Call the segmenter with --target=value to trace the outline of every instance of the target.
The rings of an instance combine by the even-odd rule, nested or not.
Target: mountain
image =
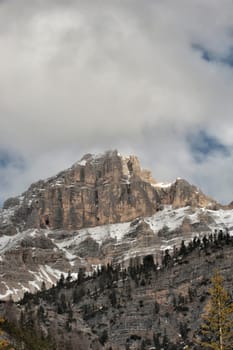
[[[217,202],[203,194],[199,189],[182,179],[178,179],[169,184],[157,183],[152,177],[149,171],[141,169],[138,159],[134,156],[123,157],[116,151],[97,156],[88,154],[70,168],[47,180],[35,183],[21,196],[9,199],[5,202],[3,208],[9,211],[12,227],[7,226],[5,230],[14,233],[18,227],[20,231],[30,228],[45,228],[70,230],[131,221],[138,217],[150,216],[160,209],[165,205],[171,205],[175,208],[187,206],[215,208],[218,206]],[[0,222],[0,232],[4,232],[4,225]]]
[[[210,281],[213,272],[217,267],[224,277],[227,289],[231,290],[232,281],[233,211],[232,203],[224,207],[185,180],[179,178],[168,184],[155,181],[148,170],[141,169],[139,161],[135,156],[123,157],[116,150],[102,155],[87,155],[68,169],[49,179],[38,181],[20,196],[6,200],[0,212],[0,313],[7,321],[1,324],[9,341],[16,349],[33,350],[47,349],[54,350],[115,350],[150,349],[183,350],[186,345],[194,349],[193,337],[198,336],[201,322],[201,316],[208,306]]]
[[[147,255],[141,260],[137,257],[131,259],[127,269],[118,264],[103,266],[90,276],[81,269],[77,280],[61,277],[55,286],[47,290],[43,286],[42,290],[34,294],[26,293],[23,299],[16,305],[10,302],[0,304],[0,312],[8,321],[5,328],[16,349],[33,350],[47,349],[54,350],[151,350],[178,350],[191,349],[200,350],[204,347],[198,347],[194,340],[200,338],[200,327],[203,321],[202,316],[207,310],[209,303],[209,290],[214,271],[218,268],[224,279],[224,287],[232,294],[233,272],[233,257],[232,253],[233,239],[228,233],[219,230],[213,234],[206,235],[201,239],[194,238],[187,244],[182,243],[179,248],[171,252],[165,251],[161,263],[154,262],[153,255]]]
[[[22,297],[25,291],[38,291],[44,281],[48,287],[57,282],[62,272],[66,277],[69,272],[74,279],[80,267],[85,266],[87,272],[92,273],[98,266],[113,262],[114,264],[123,263],[127,266],[131,258],[136,256],[141,257],[150,254],[159,262],[165,249],[173,249],[181,244],[182,240],[188,241],[196,235],[204,235],[217,229],[232,232],[233,211],[222,207],[214,200],[202,193],[201,190],[182,179],[177,179],[169,184],[156,182],[149,171],[141,169],[139,161],[135,156],[123,157],[116,151],[109,152],[96,156],[88,154],[68,169],[46,180],[41,180],[32,185],[20,196],[6,200],[0,212],[0,273],[2,277],[0,284],[0,299],[7,299],[11,294],[16,300]]]

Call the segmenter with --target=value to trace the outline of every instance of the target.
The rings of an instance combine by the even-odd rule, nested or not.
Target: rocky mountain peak
[[[94,178],[96,177],[96,181],[103,177],[112,181],[129,181],[133,179],[138,178],[147,182],[155,183],[155,181],[152,177],[151,172],[147,170],[141,168],[139,160],[136,156],[132,155],[127,156],[123,156],[116,150],[114,151],[108,151],[103,154],[95,155],[91,154],[87,154],[82,157],[81,160],[75,163],[72,168],[78,169],[81,167],[86,168],[84,169],[90,168],[95,175]]]
[[[171,205],[176,208],[188,206],[214,208],[218,204],[212,199],[206,196],[198,189],[182,179],[178,179],[169,184],[159,183],[154,180],[150,171],[142,169],[138,158],[132,155],[125,157],[121,156],[118,151],[114,150],[100,155],[87,154],[68,169],[46,180],[41,180],[31,185],[27,191],[17,198],[8,199],[4,204],[5,212],[0,215],[0,231],[8,234],[20,230],[31,228],[45,228],[70,230],[115,223],[131,221],[138,217],[144,217],[152,215],[166,205]],[[9,225],[9,216],[12,225]]]
[[[178,246],[184,238],[189,240],[196,234],[205,234],[211,230],[223,227],[232,233],[232,212],[226,210],[212,211],[219,206],[214,200],[204,195],[198,188],[179,178],[170,183],[156,182],[149,171],[143,170],[137,157],[133,156],[122,157],[117,151],[109,151],[102,155],[87,154],[69,168],[48,179],[39,181],[33,184],[20,196],[8,199],[0,211],[0,274],[5,277],[0,284],[0,299],[7,299],[11,294],[16,299],[20,298],[24,291],[40,290],[42,281],[51,286],[63,272],[67,276],[68,271],[75,275],[80,267],[84,267],[90,272],[100,265],[125,263],[136,256],[142,257],[152,253],[158,261],[162,260],[160,250],[172,249],[174,245]]]

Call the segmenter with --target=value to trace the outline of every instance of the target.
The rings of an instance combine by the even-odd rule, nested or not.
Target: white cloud
[[[187,143],[187,134],[202,129],[215,136],[228,147],[232,147],[233,131],[232,120],[233,69],[218,62],[211,63],[202,59],[200,51],[193,49],[192,44],[198,44],[217,55],[224,56],[232,45],[233,2],[229,0],[216,1],[182,0],[145,1],[133,0],[116,1],[110,0],[84,1],[33,1],[26,0],[1,2],[0,21],[0,113],[1,117],[0,146],[16,151],[25,158],[26,170],[18,172],[16,183],[14,172],[9,171],[9,184],[4,190],[4,196],[21,190],[33,180],[51,174],[79,158],[83,152],[117,147],[123,150],[138,153],[145,164],[154,169],[155,178],[165,176],[171,178],[178,176],[188,177],[190,181],[198,180],[198,184],[220,200],[229,201],[233,199],[229,190],[232,183],[230,176],[220,180],[220,172],[232,170],[230,158],[225,159],[218,155],[202,164],[195,163]],[[219,180],[223,185],[217,185]]]

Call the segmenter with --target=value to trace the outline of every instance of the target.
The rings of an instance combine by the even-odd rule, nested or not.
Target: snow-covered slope
[[[90,273],[99,265],[109,262],[127,264],[130,258],[136,256],[141,257],[152,253],[159,263],[161,256],[161,250],[172,249],[179,246],[182,240],[188,241],[195,236],[203,236],[216,230],[226,230],[233,235],[233,210],[219,210],[215,211],[203,208],[196,209],[189,207],[174,209],[169,205],[151,217],[138,218],[131,222],[100,226],[73,231],[41,229],[31,229],[11,235],[1,235],[0,240],[0,299],[7,299],[11,295],[16,299],[20,298],[25,291],[35,291],[41,288],[43,280],[48,288],[58,280],[62,272],[65,276],[70,272],[73,277],[77,276],[79,267],[84,266]]]

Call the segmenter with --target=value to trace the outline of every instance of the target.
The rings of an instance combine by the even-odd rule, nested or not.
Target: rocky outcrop
[[[93,277],[84,278],[64,284],[59,282],[57,287],[42,292],[35,296],[26,295],[23,301],[12,311],[12,303],[0,304],[0,312],[9,320],[10,316],[17,317],[18,323],[26,329],[34,325],[33,332],[55,341],[55,349],[62,350],[121,350],[184,349],[195,349],[200,335],[200,327],[203,323],[203,317],[208,309],[210,298],[211,279],[216,268],[223,277],[224,287],[231,294],[233,279],[233,268],[232,239],[222,238],[217,241],[208,241],[204,249],[194,239],[191,245],[187,245],[183,251],[165,252],[162,266],[158,266],[156,261],[149,255],[139,258],[132,259],[128,269],[122,269],[118,266],[107,266],[98,271]],[[137,235],[148,228],[143,222],[137,226]],[[99,343],[104,344],[101,348]]]
[[[15,300],[23,297],[24,292],[29,291],[34,292],[41,289],[42,282],[44,281],[46,286],[50,286],[58,280],[62,272],[67,272],[71,269],[71,265],[62,249],[58,249],[51,239],[46,237],[43,231],[27,231],[12,237],[3,237],[0,241],[0,273],[1,277],[0,286],[0,299],[8,299],[11,294]]]
[[[178,179],[170,184],[165,184],[156,183],[149,171],[141,169],[138,159],[134,156],[122,157],[116,150],[99,156],[95,156],[88,154],[70,168],[47,180],[35,183],[20,197],[8,199],[4,204],[5,213],[10,213],[10,221],[7,225],[2,218],[4,214],[4,209],[0,215],[0,233],[9,234],[13,233],[16,226],[20,230],[30,228],[46,228],[71,230],[133,220],[138,217],[150,216],[160,210],[163,205],[172,205],[176,208],[189,205],[196,207],[216,207],[217,203],[212,199],[204,195],[201,191],[184,180]]]
[[[76,275],[80,267],[85,267],[88,272],[92,272],[97,266],[109,263],[128,263],[132,257],[152,254],[157,261],[161,260],[161,250],[179,245],[183,239],[189,240],[193,235],[206,233],[217,228],[223,228],[233,232],[233,227],[231,222],[232,212],[209,210],[218,208],[218,203],[204,195],[197,187],[190,185],[186,180],[179,179],[169,184],[159,183],[154,180],[149,171],[141,169],[138,159],[134,156],[122,157],[116,150],[100,156],[87,155],[68,169],[49,179],[32,184],[28,190],[19,197],[8,199],[0,211],[0,274],[3,278],[0,282],[0,299],[6,299],[11,295],[16,299],[20,299],[25,291],[39,290],[43,282],[50,286],[57,281],[62,273]]]
[[[233,235],[233,210],[221,210],[215,211],[207,209],[189,207],[174,209],[169,206],[150,217],[136,219],[131,222],[107,225],[70,231],[66,230],[31,229],[8,236],[6,235],[0,236],[0,299],[8,299],[10,295],[17,301],[25,291],[35,292],[41,288],[43,281],[48,287],[57,282],[63,272],[65,277],[70,274],[76,278],[79,268],[85,268],[90,275],[99,266],[110,263],[127,267],[131,260],[136,257],[140,259],[147,255],[153,255],[155,262],[161,263],[163,252],[167,249],[171,252],[181,246],[182,241],[188,242],[195,236],[201,239],[211,233],[215,235],[220,231]]]
[[[226,208],[227,209],[233,209],[233,201],[227,205]]]

